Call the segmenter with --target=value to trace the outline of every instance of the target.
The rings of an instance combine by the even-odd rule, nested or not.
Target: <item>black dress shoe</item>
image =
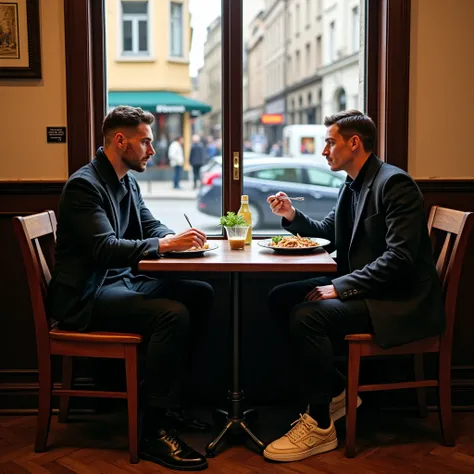
[[[207,460],[199,453],[189,446],[183,441],[173,434],[169,430],[161,429],[155,436],[143,436],[140,443],[140,458],[151,461],[170,469],[186,471],[193,471],[202,470],[207,468]]]
[[[165,426],[167,426],[178,429],[184,431],[206,432],[211,430],[211,425],[205,422],[190,414],[181,408],[170,408],[166,410],[164,420]]]

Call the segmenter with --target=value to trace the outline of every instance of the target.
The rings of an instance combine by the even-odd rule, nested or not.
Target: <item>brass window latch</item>
[[[233,180],[239,180],[240,174],[240,153],[238,152],[233,152]]]

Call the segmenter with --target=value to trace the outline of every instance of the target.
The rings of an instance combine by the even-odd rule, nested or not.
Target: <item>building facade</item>
[[[215,138],[221,138],[222,134],[221,130],[222,122],[222,56],[222,36],[221,17],[219,16],[211,22],[207,28],[207,37],[204,46],[204,63],[198,74],[196,97],[201,101],[210,104],[212,111],[199,119],[199,127],[205,135]]]
[[[190,25],[189,0],[106,0],[106,43],[108,103],[109,108],[122,104],[142,107],[155,115],[154,144],[156,151],[154,159],[155,165],[167,166],[167,152],[170,142],[178,136],[184,136],[185,159],[188,159],[191,140],[191,122],[193,118],[209,112],[210,107],[191,98],[192,85],[189,70],[189,52],[192,33]]]
[[[360,0],[265,0],[259,11],[254,4],[253,16],[249,14],[249,6],[257,2],[245,0],[243,14],[244,49],[243,94],[243,127],[244,141],[257,137],[260,145],[264,136],[267,151],[273,145],[281,146],[283,129],[286,125],[303,124],[322,124],[325,116],[345,109],[362,107],[361,85],[360,72],[363,68],[360,40],[364,35],[361,28],[364,2]],[[220,124],[221,114],[220,102],[221,94],[211,87],[212,82],[221,85],[221,37],[220,18],[208,26],[208,36],[205,46],[205,61],[199,76],[197,98],[212,105],[213,112],[203,117],[208,132],[214,135]]]

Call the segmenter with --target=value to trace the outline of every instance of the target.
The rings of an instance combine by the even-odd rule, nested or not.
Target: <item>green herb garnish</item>
[[[272,242],[276,244],[277,244],[284,238],[281,236],[275,236],[273,237],[272,238]]]
[[[227,216],[221,216],[219,225],[222,226],[229,227],[244,226],[248,226],[248,224],[241,215],[237,215],[233,212],[228,211],[230,212],[227,212]]]

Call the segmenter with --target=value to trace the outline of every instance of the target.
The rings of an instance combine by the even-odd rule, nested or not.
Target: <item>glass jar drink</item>
[[[231,227],[225,226],[230,248],[233,250],[237,250],[244,249],[245,245],[245,240],[250,226],[237,226]]]

